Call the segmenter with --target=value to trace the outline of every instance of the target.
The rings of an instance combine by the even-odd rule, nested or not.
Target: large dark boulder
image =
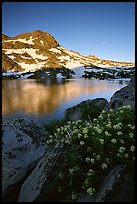
[[[70,108],[65,111],[65,119],[68,120],[75,121],[80,119],[83,120],[92,121],[93,119],[98,117],[108,102],[106,99],[102,98],[96,98],[96,99],[84,101],[77,105]]]

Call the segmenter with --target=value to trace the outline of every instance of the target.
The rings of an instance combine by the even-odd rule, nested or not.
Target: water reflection
[[[64,108],[64,109],[72,106],[84,100],[90,98],[105,97],[108,101],[115,91],[129,83],[125,80],[122,84],[115,80],[111,81],[106,80],[88,79],[78,79],[62,80],[64,79],[40,81],[42,80],[25,79],[27,80],[8,80],[2,81],[2,114],[5,115],[10,114],[8,113],[22,112],[33,115],[42,116],[50,115],[59,109]]]

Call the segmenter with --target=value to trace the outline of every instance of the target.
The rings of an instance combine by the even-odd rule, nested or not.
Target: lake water
[[[110,101],[111,96],[118,90],[125,86],[129,83],[129,80],[106,80],[88,79],[81,78],[77,79],[71,79],[67,80],[63,79],[51,80],[46,80],[44,81],[31,79],[17,80],[2,80],[2,112],[3,116],[7,116],[14,113],[18,112],[22,112],[28,115],[32,116],[37,117],[38,121],[42,123],[42,124],[47,123],[54,119],[61,119],[64,115],[64,111],[68,108],[73,106],[85,100],[89,99],[93,99],[102,97]]]

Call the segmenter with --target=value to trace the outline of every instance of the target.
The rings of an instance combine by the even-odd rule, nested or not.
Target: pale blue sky
[[[103,59],[110,59],[120,61],[126,61],[135,62],[135,2],[2,2],[2,33],[12,37],[25,32],[31,32],[37,29],[47,32],[54,36],[58,43],[68,49],[76,51],[83,55],[89,55],[91,54]]]

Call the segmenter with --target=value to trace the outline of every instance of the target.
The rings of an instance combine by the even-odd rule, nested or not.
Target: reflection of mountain
[[[45,115],[53,113],[63,102],[73,99],[73,98],[81,96],[87,94],[94,94],[98,92],[102,92],[107,91],[114,89],[115,90],[119,88],[118,81],[116,84],[114,83],[110,85],[107,81],[93,80],[76,79],[74,80],[69,80],[65,82],[67,83],[53,84],[48,84],[38,83],[37,84],[35,80],[11,80],[3,81],[2,84],[2,114],[6,114],[14,112],[22,111],[26,113],[34,114],[39,115]]]

